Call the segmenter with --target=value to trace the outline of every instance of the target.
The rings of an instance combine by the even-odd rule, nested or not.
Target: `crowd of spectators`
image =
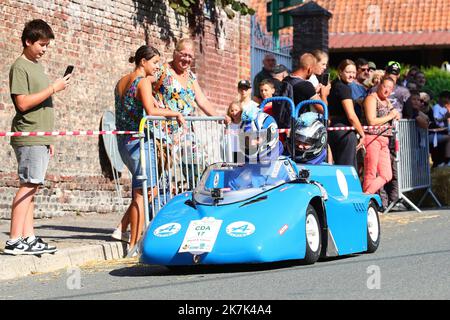
[[[337,130],[328,132],[328,163],[354,166],[360,176],[364,192],[371,193],[380,193],[384,208],[398,199],[398,176],[394,160],[396,156],[394,137],[390,128],[394,120],[405,119],[415,119],[418,127],[428,129],[429,133],[430,151],[433,167],[450,166],[450,141],[448,132],[450,113],[450,91],[441,91],[438,97],[434,97],[424,89],[426,82],[425,74],[419,67],[413,66],[402,75],[402,67],[399,62],[390,61],[380,69],[375,63],[360,57],[354,61],[347,59],[340,62],[337,68],[337,78],[329,82],[328,62],[330,57],[324,52],[317,50],[300,56],[295,70],[291,72],[284,65],[276,64],[276,58],[271,54],[264,56],[263,69],[253,80],[253,99],[257,103],[270,96],[290,96],[296,105],[302,101],[311,99],[320,100],[328,106],[329,116],[328,127],[345,127],[352,126],[355,130]],[[280,129],[290,126],[282,104],[272,108],[271,103],[269,108],[265,107],[263,111],[273,115]],[[322,107],[318,104],[305,111],[323,113]],[[437,103],[431,106],[432,99],[436,99]],[[374,125],[377,129],[366,129]],[[290,87],[291,92],[285,88]],[[248,80],[248,86],[252,85]]]

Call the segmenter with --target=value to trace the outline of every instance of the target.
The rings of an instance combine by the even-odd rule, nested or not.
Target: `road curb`
[[[62,269],[81,266],[90,262],[121,259],[126,256],[126,244],[118,241],[116,242],[108,242],[100,244],[83,246],[76,248],[59,249],[55,254],[44,254],[40,256],[0,256],[0,280],[9,280],[27,276],[32,274],[53,272]]]

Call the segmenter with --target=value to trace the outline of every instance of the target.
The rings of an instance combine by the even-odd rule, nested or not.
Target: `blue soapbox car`
[[[364,194],[356,170],[351,166],[297,164],[287,157],[281,157],[269,163],[216,163],[206,168],[197,186],[193,191],[180,194],[171,199],[157,214],[147,229],[140,244],[140,263],[163,265],[170,268],[179,266],[263,263],[290,260],[301,260],[307,264],[313,264],[321,257],[332,257],[366,252],[371,253],[376,251],[380,242],[380,226],[378,210],[381,205],[380,196]],[[295,107],[290,100],[293,119],[304,105],[322,102],[309,99]],[[278,97],[266,99],[263,103],[289,98]],[[322,104],[325,110],[325,124],[327,117],[326,106]]]

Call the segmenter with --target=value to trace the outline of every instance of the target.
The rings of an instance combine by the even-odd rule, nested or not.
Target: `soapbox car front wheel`
[[[367,253],[372,253],[376,251],[379,245],[380,241],[380,224],[378,212],[377,207],[372,201],[367,210]]]
[[[306,213],[306,222],[305,226],[306,238],[306,248],[304,262],[306,264],[313,264],[319,259],[322,245],[321,233],[320,222],[316,211],[313,206],[309,203]]]

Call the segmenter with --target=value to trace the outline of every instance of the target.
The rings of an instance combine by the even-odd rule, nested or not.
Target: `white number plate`
[[[212,251],[214,245],[222,223],[222,220],[218,220],[210,217],[199,220],[195,220],[191,221],[187,230],[183,241],[179,250],[180,253],[185,252],[189,252],[194,254],[198,254]]]

